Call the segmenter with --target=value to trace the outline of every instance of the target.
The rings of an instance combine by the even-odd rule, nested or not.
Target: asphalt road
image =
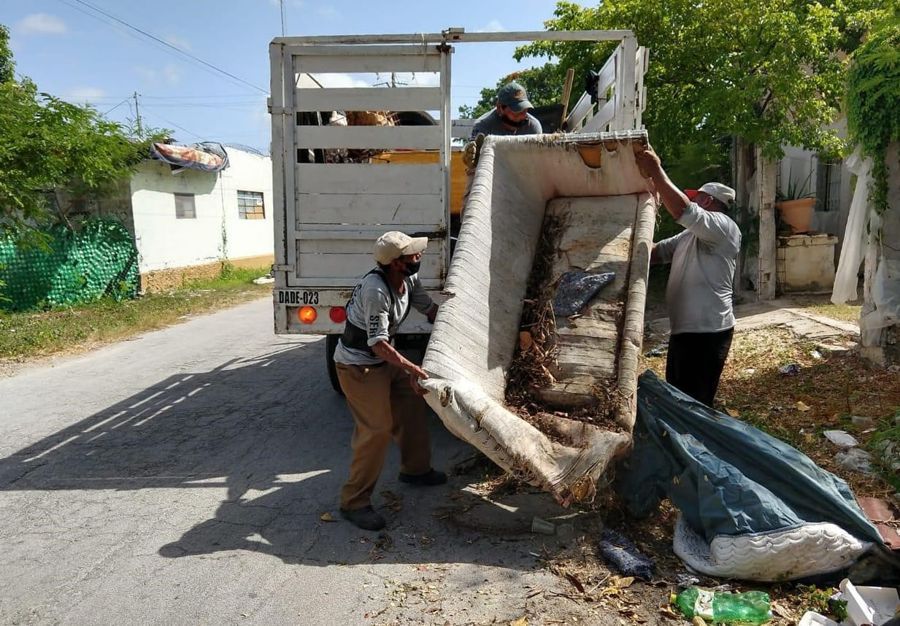
[[[81,355],[32,365],[0,380],[0,623],[97,624],[453,624],[507,622],[529,614],[531,625],[575,614],[571,601],[535,591],[558,588],[559,580],[542,569],[536,555],[548,538],[522,531],[534,509],[546,517],[555,514],[547,496],[535,495],[520,506],[484,508],[484,503],[465,489],[481,476],[453,476],[448,486],[423,490],[397,483],[397,454],[393,451],[381,482],[378,502],[389,514],[389,528],[382,534],[362,532],[344,521],[321,521],[323,512],[338,518],[337,492],[347,473],[352,422],[342,398],[331,390],[324,367],[324,341],[314,338],[273,336],[270,300],[264,299]],[[431,415],[436,468],[450,468],[473,451],[447,433]]]

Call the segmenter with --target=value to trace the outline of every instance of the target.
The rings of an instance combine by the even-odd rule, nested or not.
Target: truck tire
[[[326,337],[325,351],[326,349],[326,366],[330,382],[333,389],[342,396],[344,395],[340,385],[333,356],[340,336],[336,334],[328,334]]]

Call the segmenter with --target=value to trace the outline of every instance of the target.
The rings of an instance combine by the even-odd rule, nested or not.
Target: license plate
[[[276,295],[278,304],[289,305],[319,305],[319,291],[293,290],[278,290]]]

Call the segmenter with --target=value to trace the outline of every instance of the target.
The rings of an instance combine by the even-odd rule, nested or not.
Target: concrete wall
[[[227,147],[230,161],[230,167],[220,173],[207,173],[194,170],[184,170],[174,175],[167,164],[150,160],[141,164],[131,179],[132,208],[135,238],[139,254],[139,269],[141,274],[211,264],[226,260],[259,259],[259,265],[270,263],[273,257],[272,178],[271,162],[269,158]],[[236,192],[240,190],[264,193],[265,219],[253,220],[239,219]],[[176,219],[175,193],[193,194],[196,216],[192,219]]]
[[[818,164],[818,157],[816,153],[796,147],[786,147],[784,157],[779,164],[780,172],[780,192],[786,192],[792,178],[799,185],[808,180],[808,192],[815,195],[817,191],[816,187],[817,179],[816,171]],[[812,226],[816,231],[841,236],[845,227],[853,190],[851,173],[845,166],[841,166],[841,174],[838,211],[816,211],[813,219]]]

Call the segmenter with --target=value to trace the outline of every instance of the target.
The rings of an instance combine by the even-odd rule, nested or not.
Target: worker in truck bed
[[[487,116],[480,120],[474,125],[471,137],[476,138],[478,134],[491,135],[522,135],[539,134],[543,132],[542,127],[538,119],[527,112],[534,108],[528,99],[527,93],[523,86],[515,82],[510,82],[497,90],[495,109]]]
[[[666,380],[675,387],[712,408],[722,371],[730,349],[735,323],[733,308],[733,282],[737,259],[741,244],[741,234],[737,225],[726,213],[735,196],[734,190],[720,183],[712,182],[704,184],[691,199],[672,183],[662,167],[659,158],[651,148],[634,155],[643,174],[651,179],[666,209],[685,230],[654,245],[650,263],[672,263],[666,293],[666,299],[670,325],[670,336],[666,367]]]
[[[433,323],[438,307],[426,293],[417,275],[428,237],[413,238],[396,230],[382,234],[375,243],[374,254],[377,267],[364,276],[355,288],[346,308],[347,318],[344,331],[335,350],[334,357],[338,378],[355,423],[351,444],[353,455],[348,479],[341,491],[341,514],[359,528],[377,531],[385,526],[385,519],[371,507],[371,496],[381,472],[391,439],[397,441],[401,454],[400,481],[418,486],[432,486],[446,483],[447,475],[432,468],[430,443],[421,388],[417,381],[428,378],[424,370],[408,360],[392,346],[391,340],[413,306]]]

